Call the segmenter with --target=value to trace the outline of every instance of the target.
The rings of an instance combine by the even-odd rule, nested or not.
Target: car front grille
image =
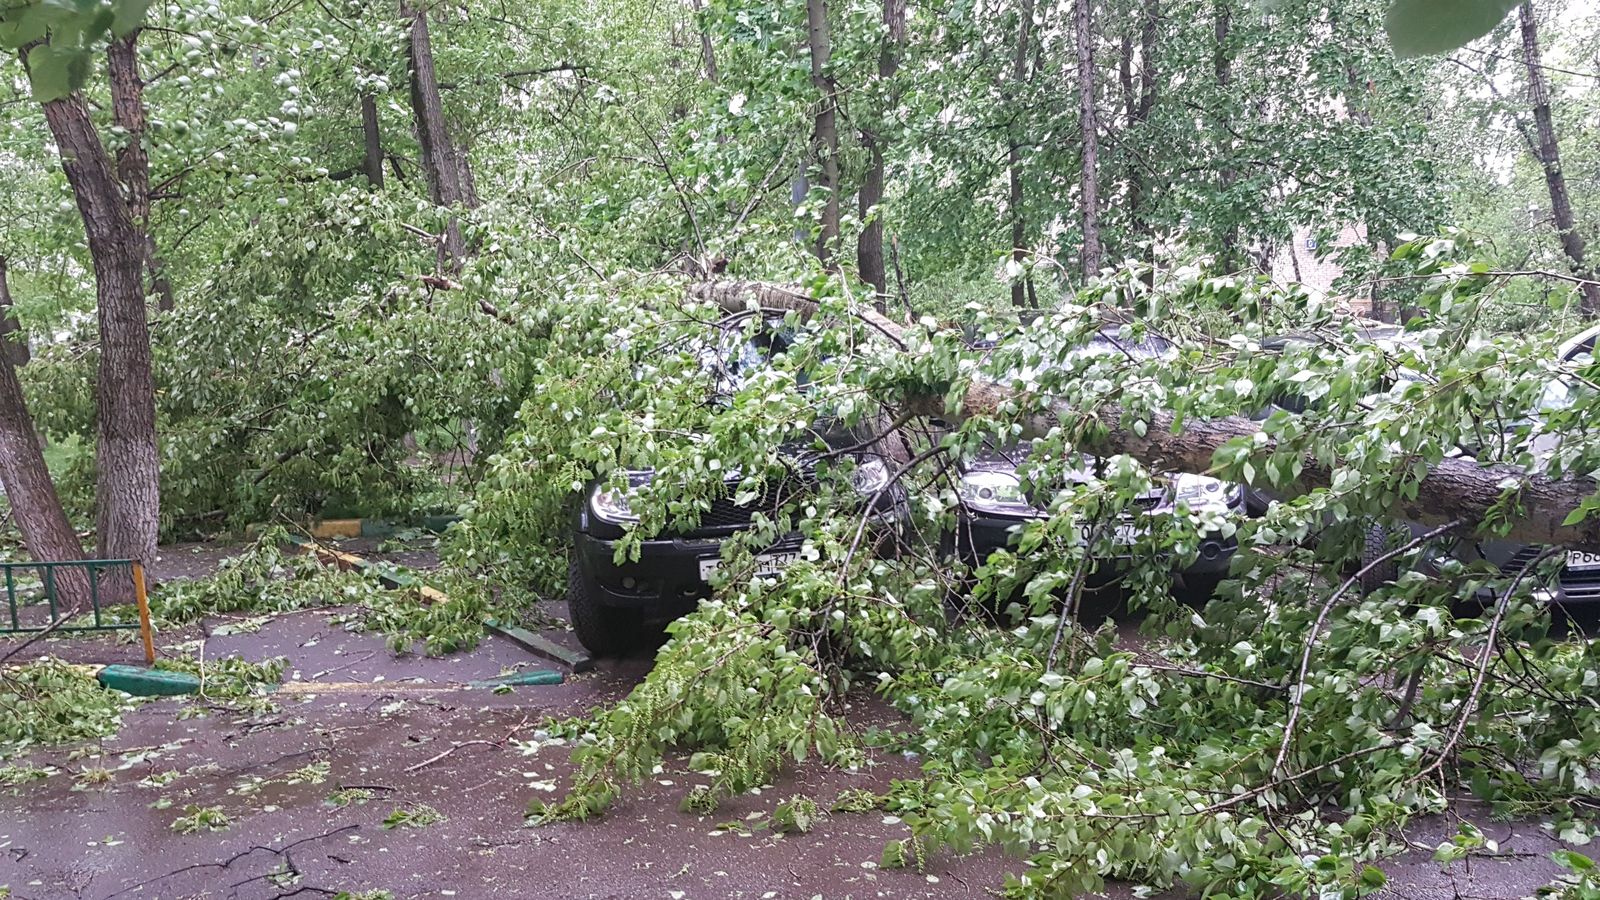
[[[1589,569],[1579,570],[1563,569],[1559,579],[1561,590],[1566,600],[1574,602],[1589,602],[1600,601],[1600,569]],[[1503,572],[1509,575],[1514,575],[1520,572],[1542,552],[1544,548],[1536,546],[1529,546],[1521,549],[1501,567]]]
[[[741,505],[735,502],[733,485],[728,485],[728,494],[712,501],[710,508],[702,513],[699,527],[692,532],[736,529],[749,526],[756,513],[761,513],[771,516],[798,497],[810,491],[811,485],[809,480],[789,479],[767,487],[756,497]]]

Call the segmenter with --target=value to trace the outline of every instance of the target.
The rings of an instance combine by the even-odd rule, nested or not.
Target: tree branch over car
[[[1007,418],[1007,407],[1019,408],[1020,437],[1042,437],[1057,429],[1093,424],[1096,451],[1128,454],[1157,470],[1203,472],[1219,468],[1219,457],[1226,457],[1225,465],[1240,466],[1249,459],[1266,460],[1278,447],[1260,422],[1241,416],[1201,421],[1180,421],[1170,410],[1132,416],[1118,404],[1087,410],[1074,409],[1045,397],[1030,397],[998,384],[979,380],[967,385],[958,404],[948,405],[942,395],[907,396],[903,401],[919,413],[959,421],[968,417]],[[1468,457],[1439,459],[1414,486],[1415,496],[1394,498],[1397,515],[1430,525],[1505,519],[1502,537],[1524,542],[1600,550],[1600,515],[1568,524],[1570,518],[1597,494],[1595,481],[1586,478],[1556,479],[1503,464],[1483,464]],[[756,307],[814,315],[820,304],[796,287],[752,282],[707,282],[690,285],[689,294],[732,312]],[[1273,486],[1291,492],[1330,487],[1334,468],[1309,457],[1291,482]],[[905,328],[874,312],[862,310],[857,313],[870,327],[904,349]]]

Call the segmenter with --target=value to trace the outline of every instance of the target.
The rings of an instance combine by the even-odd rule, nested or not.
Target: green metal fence
[[[0,634],[33,634],[51,632],[82,632],[139,629],[143,635],[147,659],[153,661],[154,654],[143,566],[139,561],[126,559],[0,563],[0,577],[4,581],[6,619],[0,619]],[[123,621],[121,616],[108,617],[102,592],[120,594],[135,600],[138,616],[135,621]],[[41,621],[33,612],[33,607],[47,607],[47,616]],[[87,592],[88,609],[83,608],[82,598],[70,596],[81,590]],[[84,623],[80,617],[87,613],[92,620]]]

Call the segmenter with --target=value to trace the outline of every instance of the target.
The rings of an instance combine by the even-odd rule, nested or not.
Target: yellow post
[[[147,663],[153,665],[156,659],[144,570],[141,562],[136,560],[131,565],[142,639]]]

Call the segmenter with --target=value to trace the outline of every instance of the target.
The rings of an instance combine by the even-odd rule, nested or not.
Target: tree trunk
[[[458,155],[449,135],[431,47],[427,9],[414,9],[402,2],[401,16],[412,19],[408,47],[410,66],[410,98],[420,149],[420,160],[433,202],[440,206],[473,208],[476,199],[467,189],[463,176],[466,160]],[[466,255],[466,248],[458,220],[451,218],[442,243],[442,261],[452,268],[458,267]]]
[[[837,97],[832,78],[827,72],[831,50],[826,0],[806,0],[811,82],[820,95],[814,122],[813,145],[819,171],[818,185],[825,193],[825,203],[816,246],[816,256],[827,266],[830,262],[840,234],[840,207],[839,194],[840,172],[838,156],[839,148],[837,129]]]
[[[713,85],[719,83],[719,76],[715,56],[713,42],[702,18],[704,11],[704,0],[691,0],[691,5],[696,17],[702,56],[703,72],[706,81]]]
[[[82,547],[65,514],[47,468],[12,359],[9,354],[0,354],[0,481],[29,555],[36,561],[70,561],[83,559]],[[70,606],[81,600],[88,582],[63,571],[56,581],[60,598]],[[0,264],[0,296],[6,296],[5,269]]]
[[[1228,197],[1237,180],[1237,174],[1232,166],[1233,140],[1230,130],[1229,100],[1225,95],[1231,83],[1232,52],[1230,48],[1231,14],[1230,0],[1215,0],[1213,71],[1216,86],[1218,90],[1219,122],[1217,139],[1223,160],[1219,172],[1219,191],[1222,196],[1221,204],[1230,211],[1235,207]],[[1231,212],[1220,239],[1221,247],[1219,266],[1225,273],[1237,270],[1239,230],[1238,222],[1231,220]]]
[[[1132,100],[1128,107],[1127,118],[1130,131],[1147,122],[1156,102],[1158,85],[1156,61],[1157,23],[1160,15],[1159,0],[1144,0],[1140,14],[1141,18],[1139,49],[1140,68],[1137,92],[1133,89],[1130,71],[1124,90],[1128,100]],[[1145,245],[1146,261],[1154,265],[1154,229],[1148,206],[1146,175],[1137,153],[1129,154],[1127,206],[1132,229],[1138,240]],[[1145,274],[1147,284],[1153,283],[1154,271]]]
[[[1528,77],[1530,103],[1533,109],[1538,140],[1537,158],[1543,169],[1561,245],[1571,264],[1574,274],[1580,278],[1594,280],[1594,274],[1585,261],[1586,241],[1577,227],[1563,171],[1551,113],[1549,94],[1540,58],[1535,16],[1530,2],[1523,2],[1518,10],[1524,61]],[[1588,318],[1600,317],[1600,284],[1586,283],[1581,286],[1583,315]]]
[[[8,261],[4,256],[0,256],[0,356],[4,356],[10,365],[20,369],[30,361],[31,355],[27,337],[14,313],[13,300],[9,289],[8,270]]]
[[[82,95],[74,94],[42,105],[84,224],[96,279],[100,350],[96,390],[97,430],[97,555],[103,558],[153,559],[159,524],[159,466],[149,335],[142,282],[147,242],[133,223],[119,190],[110,159],[95,130]]]
[[[893,102],[890,84],[899,67],[899,46],[904,37],[906,0],[883,0],[882,15],[885,32],[878,62],[880,108],[876,127],[862,130],[862,142],[868,153],[869,163],[859,193],[859,209],[861,220],[866,224],[858,240],[857,261],[860,278],[874,287],[877,296],[875,304],[881,313],[886,309],[887,285],[884,251],[884,231],[881,215],[876,209],[884,196],[886,140],[882,134],[882,126],[891,119]]]
[[[140,31],[136,30],[121,38],[112,40],[107,48],[108,70],[112,100],[113,122],[124,132],[126,143],[117,151],[116,174],[122,185],[130,218],[143,237],[143,262],[148,274],[150,292],[156,296],[159,310],[170,311],[174,305],[174,294],[159,256],[150,225],[152,209],[148,151],[145,145],[147,125],[143,95],[144,83],[139,73],[137,43]]]
[[[1513,519],[1503,539],[1530,544],[1563,545],[1600,553],[1600,517],[1591,516],[1578,525],[1563,525],[1568,515],[1596,492],[1596,481],[1587,478],[1555,479],[1499,464],[1486,465],[1465,457],[1440,460],[1417,484],[1416,499],[1398,501],[1393,515],[1433,526],[1460,520],[1471,524],[1504,519],[1492,511],[1500,504],[1506,483],[1519,485],[1519,515]],[[1154,414],[1138,429],[1118,404],[1085,411],[1048,399],[1041,411],[1021,420],[1017,439],[1047,436],[1065,421],[1091,416],[1104,437],[1092,450],[1103,455],[1126,454],[1161,472],[1204,472],[1212,467],[1215,452],[1230,441],[1251,438],[1261,432],[1261,422],[1238,416],[1212,420],[1178,419],[1165,410]],[[711,282],[688,285],[689,295],[732,312],[745,312],[752,306],[810,316],[818,310],[817,303],[798,288],[757,282]],[[997,416],[1006,405],[1028,407],[1039,401],[991,382],[973,382],[959,399],[950,400],[942,393],[905,397],[906,410],[957,424],[974,415]],[[1331,486],[1333,471],[1309,456],[1300,475],[1283,489],[1290,493]],[[874,311],[862,310],[856,314],[874,330],[904,350],[907,345],[903,328]],[[1277,451],[1274,438],[1253,443],[1259,463]]]
[[[1080,200],[1083,244],[1081,258],[1082,274],[1086,280],[1099,272],[1103,255],[1099,231],[1098,162],[1098,131],[1093,43],[1095,39],[1092,0],[1076,0],[1074,8],[1081,146]]]
[[[1008,216],[1010,223],[1011,258],[1017,269],[1022,270],[1027,260],[1027,236],[1025,202],[1025,186],[1022,175],[1022,129],[1019,121],[1022,93],[1029,80],[1029,63],[1034,13],[1034,0],[1021,0],[1018,10],[1018,30],[1011,74],[1009,114],[1012,118],[1007,149],[1008,198]],[[1020,310],[1030,308],[1027,276],[1012,277],[1011,296],[1013,307]]]
[[[379,189],[384,187],[384,174],[383,167],[384,155],[381,140],[380,125],[375,97],[368,93],[363,93],[360,98],[360,105],[364,144],[363,171],[370,185]]]

